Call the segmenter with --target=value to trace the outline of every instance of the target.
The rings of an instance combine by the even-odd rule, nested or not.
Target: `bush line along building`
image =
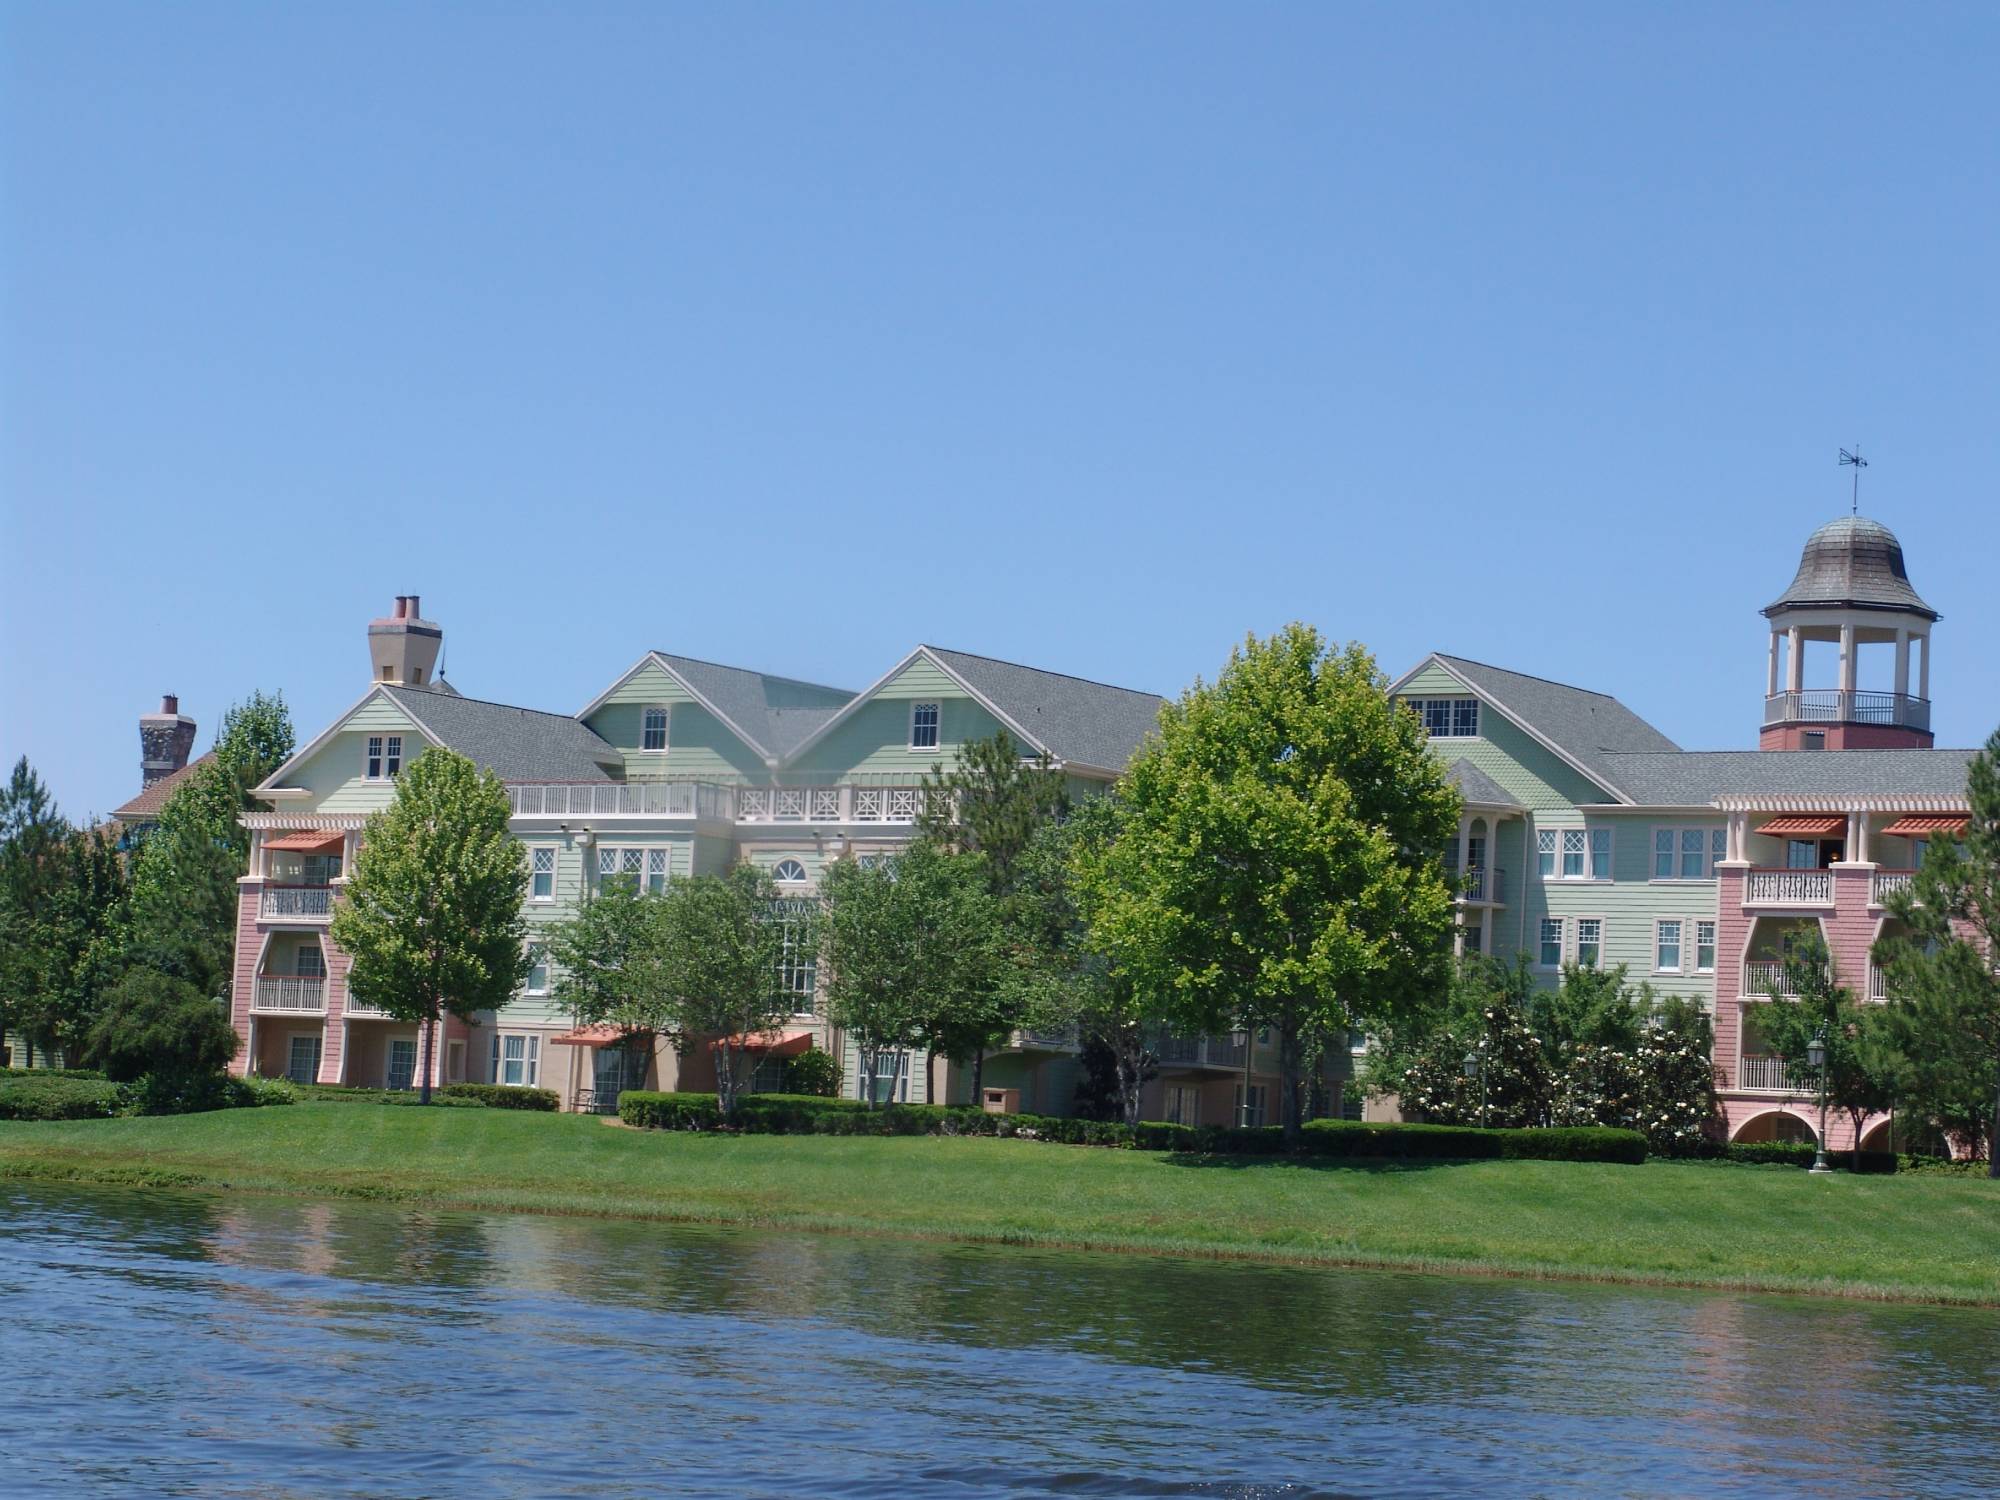
[[[1811,535],[1791,586],[1768,608],[1767,681],[1758,750],[1686,752],[1611,696],[1436,652],[1391,687],[1421,715],[1466,804],[1449,864],[1464,877],[1457,942],[1464,951],[1527,956],[1549,984],[1565,962],[1612,967],[1713,1009],[1721,1100],[1732,1139],[1811,1136],[1812,1090],[1761,1045],[1756,1020],[1794,933],[1818,926],[1844,985],[1881,999],[1868,951],[1888,921],[1881,899],[1920,863],[1927,841],[1964,829],[1969,751],[1932,749],[1928,692],[1933,611],[1912,588],[1896,538],[1874,521],[1846,516]],[[530,875],[530,932],[569,915],[606,874],[649,885],[747,860],[771,870],[781,888],[811,896],[828,861],[890,853],[910,839],[923,776],[963,744],[1005,728],[1028,753],[1046,753],[1083,794],[1112,782],[1156,722],[1159,697],[956,651],[921,645],[861,693],[650,651],[573,716],[467,699],[434,673],[443,634],[409,595],[368,628],[373,680],[366,693],[257,790],[271,810],[245,815],[253,843],[240,903],[233,1020],[245,1043],[237,1068],[332,1083],[410,1087],[421,1053],[416,1028],[352,1006],[326,927],[366,816],[389,802],[400,767],[429,745],[449,745],[504,780]],[[471,1024],[446,1023],[433,1078],[552,1086],[571,1107],[604,1107],[622,1087],[712,1087],[706,1054],[638,1056],[558,1013],[543,963],[511,1006]],[[1267,1117],[1277,1078],[1273,1049],[1244,1035],[1163,1039],[1146,1115],[1201,1122]],[[800,1010],[772,1043],[760,1083],[771,1084],[784,1054],[818,1046],[841,1058],[847,1089],[916,1102],[968,1099],[967,1070],[920,1056],[895,1061],[882,1079],[858,1079],[855,1052],[816,1006],[813,965],[788,970]],[[1068,1038],[1019,1032],[985,1062],[985,1081],[1033,1112],[1067,1113],[1079,1070]],[[1809,646],[1830,647],[1831,682],[1808,682]],[[1864,647],[1879,657],[1888,687],[1862,689]]]

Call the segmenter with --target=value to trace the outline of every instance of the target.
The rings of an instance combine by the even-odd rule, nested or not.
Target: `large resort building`
[[[1963,831],[1970,751],[1932,749],[1928,687],[1934,611],[1913,589],[1897,539],[1877,522],[1847,516],[1812,534],[1791,585],[1763,611],[1770,631],[1759,749],[1686,752],[1611,696],[1437,652],[1396,681],[1392,691],[1421,715],[1466,804],[1450,863],[1463,879],[1456,942],[1463,951],[1527,959],[1550,985],[1566,963],[1612,968],[1712,1009],[1722,1110],[1733,1139],[1810,1138],[1816,1115],[1806,1081],[1762,1042],[1757,1023],[1799,932],[1820,930],[1842,985],[1882,999],[1869,949],[1890,922],[1882,898],[1910,878],[1929,841]],[[942,648],[921,645],[860,693],[651,651],[573,715],[464,698],[435,673],[442,633],[409,596],[369,628],[372,680],[365,694],[261,787],[241,901],[233,1021],[245,1041],[238,1068],[328,1083],[410,1087],[423,1054],[417,1029],[352,1004],[326,926],[368,814],[388,804],[399,770],[427,746],[449,745],[505,781],[529,874],[530,931],[570,915],[604,877],[629,877],[648,887],[748,860],[769,869],[782,890],[810,897],[829,861],[891,853],[910,839],[924,775],[966,743],[1004,728],[1028,755],[1046,755],[1083,793],[1110,784],[1156,723],[1159,697]],[[579,1027],[554,1004],[548,964],[538,961],[514,1003],[473,1023],[446,1022],[433,1078],[553,1087],[568,1107],[605,1109],[623,1087],[713,1087],[712,1060]],[[1145,1115],[1200,1123],[1267,1119],[1277,1094],[1275,1053],[1263,1037],[1161,1038]],[[774,1086],[785,1054],[817,1046],[841,1059],[846,1093],[970,1103],[970,1070],[920,1056],[889,1060],[881,1078],[858,1078],[856,1052],[823,1015],[811,962],[786,971],[799,999],[793,1024],[771,1038],[759,1085]],[[1022,1032],[984,1062],[983,1083],[1003,1108],[1068,1113],[1080,1071],[1073,1039]],[[1832,1122],[1830,1146],[1851,1146],[1852,1126]],[[1862,1126],[1869,1146],[1887,1121]]]

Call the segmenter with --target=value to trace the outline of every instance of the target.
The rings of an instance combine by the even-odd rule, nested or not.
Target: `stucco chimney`
[[[434,679],[436,662],[442,646],[442,627],[419,616],[419,595],[396,595],[392,615],[372,620],[367,628],[373,681],[429,687]]]
[[[142,716],[139,722],[142,751],[142,786],[147,786],[185,767],[188,762],[197,729],[194,719],[180,713],[177,694],[163,694],[159,713]]]

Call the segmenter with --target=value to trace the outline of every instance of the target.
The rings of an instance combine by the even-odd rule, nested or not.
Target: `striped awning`
[[[344,847],[345,833],[339,830],[310,830],[290,833],[266,841],[263,848],[272,851],[314,852]]]
[[[1946,814],[1913,814],[1903,816],[1881,831],[1888,836],[1927,838],[1942,835],[1956,836],[1963,833],[1969,820],[1966,815]]]
[[[1777,816],[1756,831],[1766,835],[1800,837],[1829,835],[1844,832],[1847,825],[1846,817],[1838,814]]]

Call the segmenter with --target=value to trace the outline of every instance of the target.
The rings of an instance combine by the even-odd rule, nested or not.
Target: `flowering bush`
[[[1637,1128],[1645,1085],[1639,1060],[1632,1054],[1610,1045],[1580,1045],[1570,1049],[1567,1066],[1558,1087],[1553,1117],[1558,1125]]]
[[[1521,1128],[1548,1125],[1554,1089],[1538,1036],[1531,1032],[1519,1011],[1509,1005],[1491,1005],[1480,1012],[1481,1029],[1473,1036],[1450,1030],[1439,1033],[1403,1074],[1400,1103],[1406,1115],[1431,1123]],[[1468,1077],[1465,1061],[1469,1052],[1479,1060],[1476,1072]]]

